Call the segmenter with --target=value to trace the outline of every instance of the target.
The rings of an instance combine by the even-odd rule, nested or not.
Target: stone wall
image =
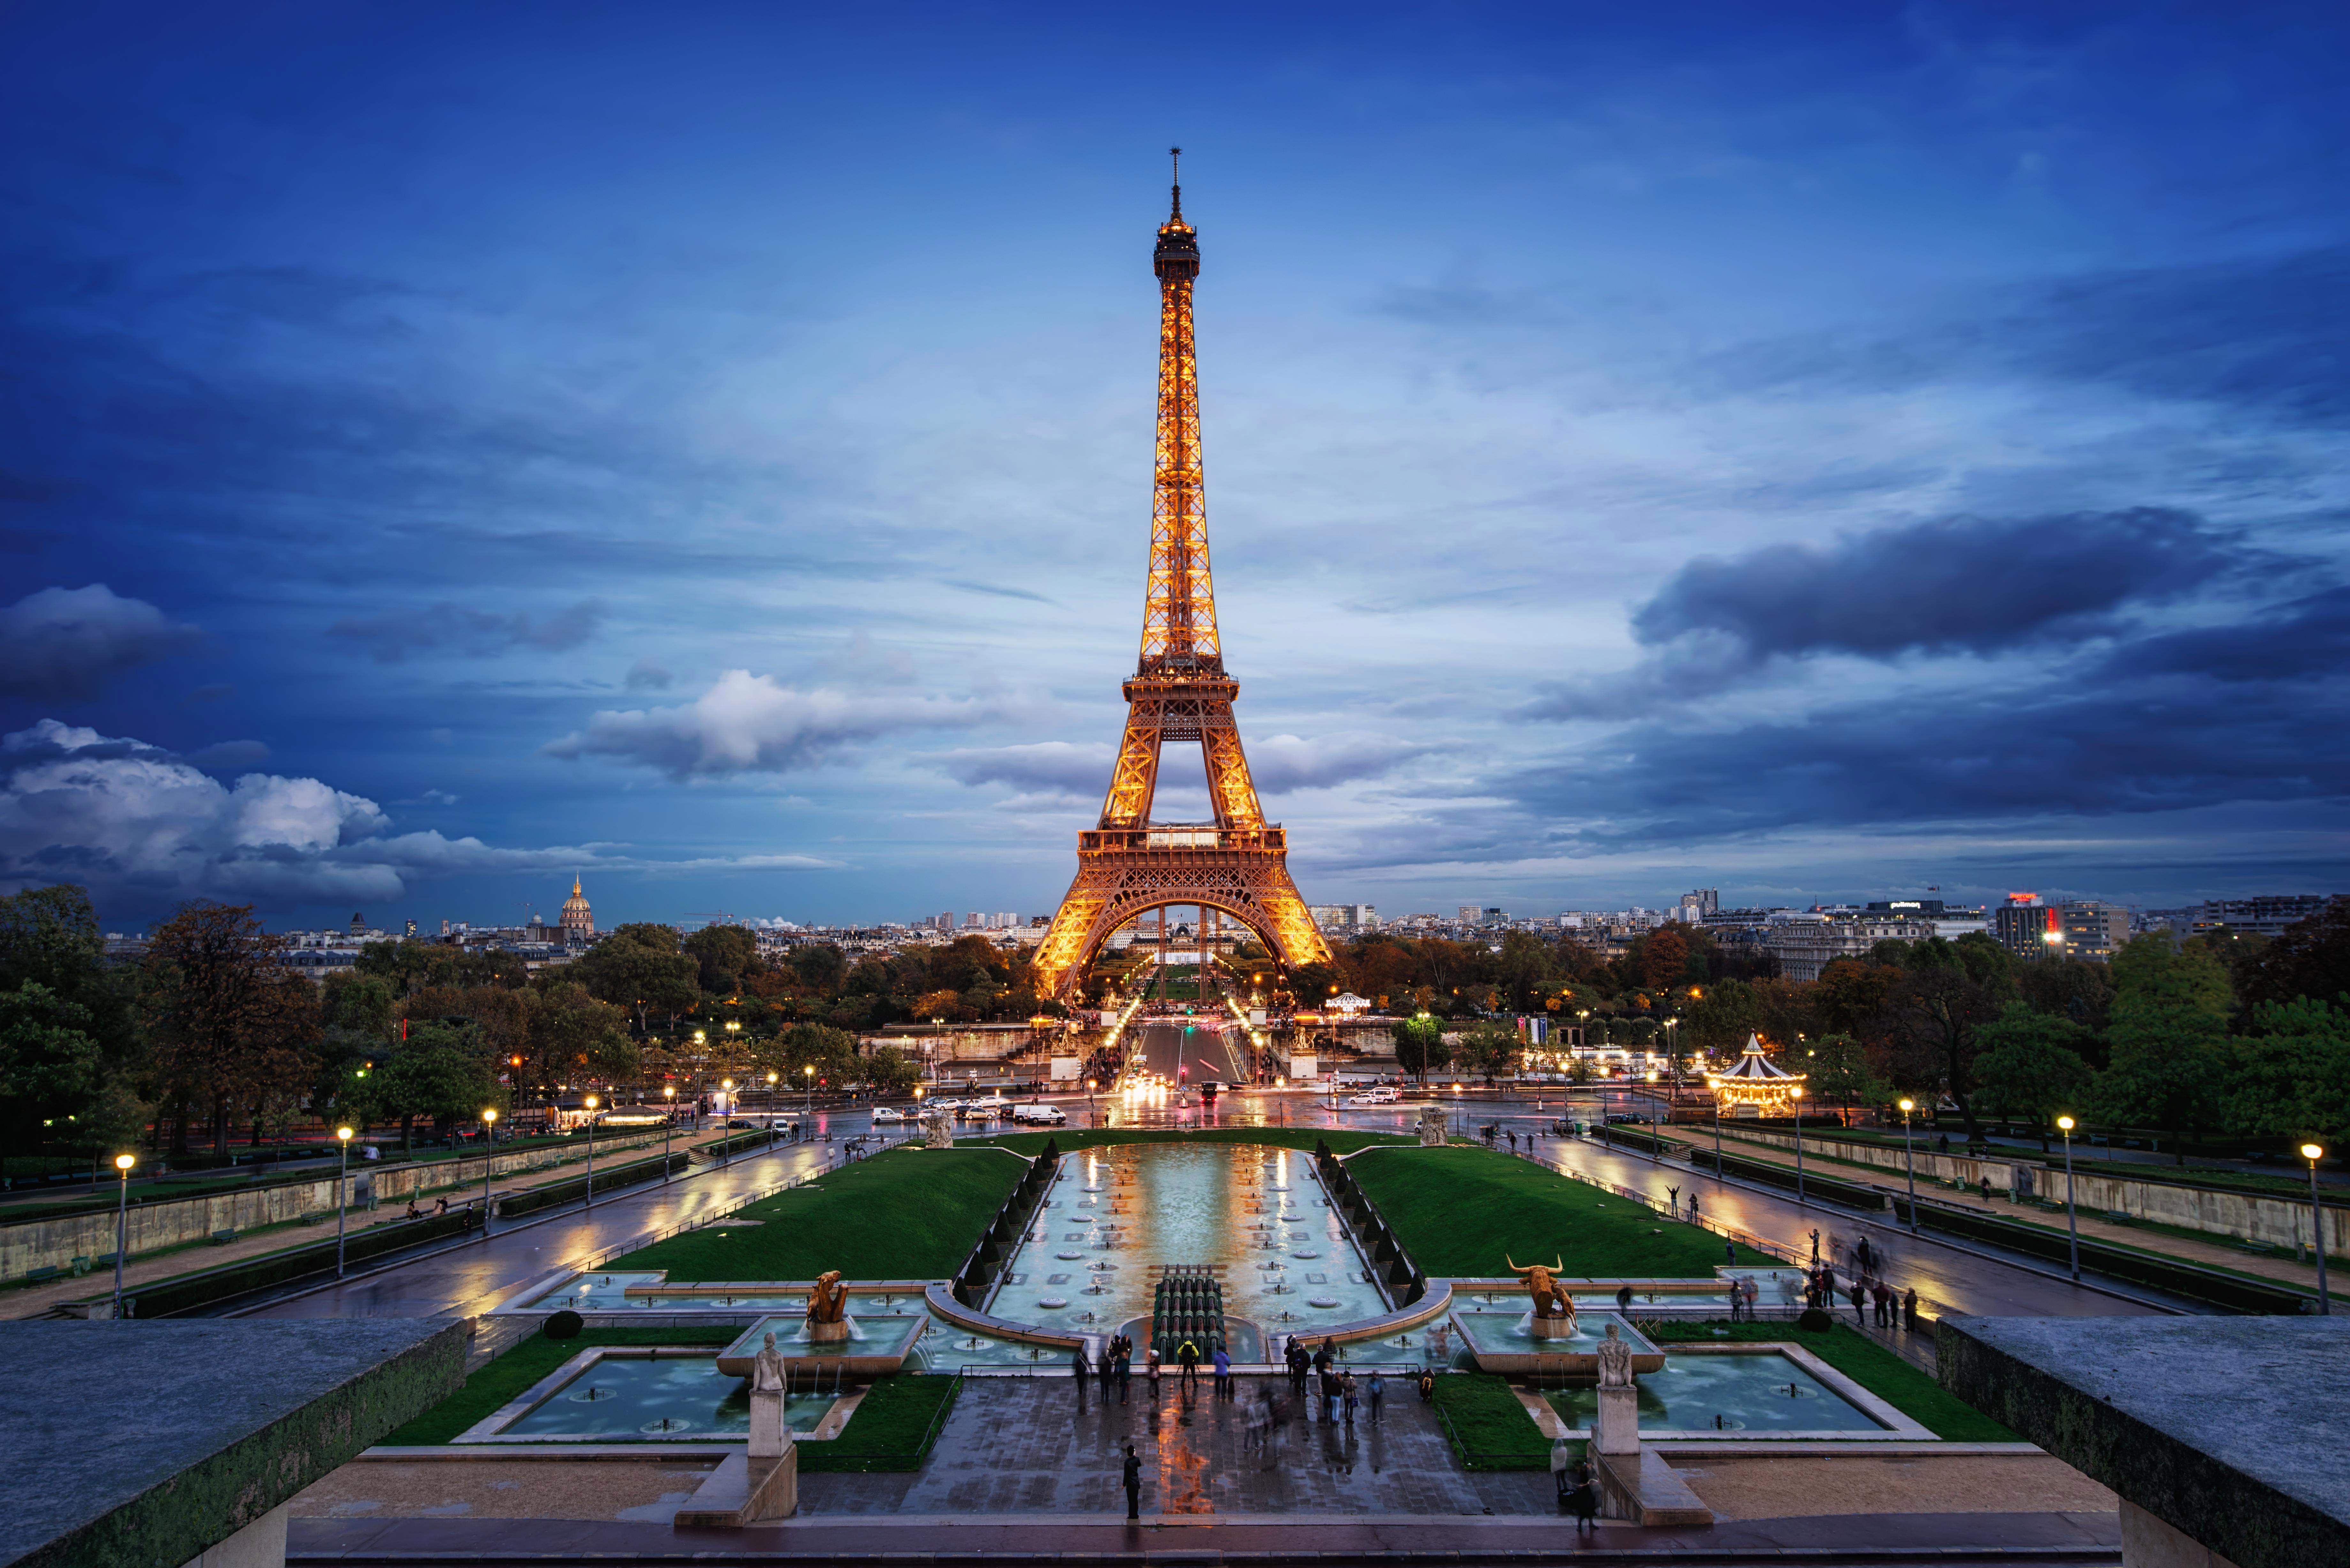
[[[2308,1200],[2174,1185],[2163,1182],[2075,1172],[2074,1201],[2085,1212],[2125,1212],[2135,1218],[2210,1233],[2288,1247],[2311,1241],[2311,1210]],[[1972,1187],[1987,1173],[1995,1189],[2012,1189],[2018,1169],[2029,1172],[2029,1191],[2043,1199],[2063,1202],[2065,1179],[2062,1161],[1981,1159],[1919,1149],[1916,1156],[1918,1179],[1958,1179]],[[1905,1168],[1904,1151],[1898,1147],[1806,1137],[1804,1153],[1855,1161],[1899,1176]],[[2324,1210],[2329,1254],[2350,1255],[2350,1208],[2329,1206]],[[1724,1153],[1738,1141],[1793,1151],[1793,1135],[1731,1130],[1725,1123]]]
[[[337,1177],[329,1173],[317,1179],[272,1183],[185,1199],[151,1200],[130,1206],[128,1216],[129,1251],[132,1256],[162,1247],[205,1240],[220,1230],[244,1231],[313,1216],[331,1220],[337,1206]],[[116,1250],[117,1211],[106,1210],[0,1227],[0,1278],[16,1278],[40,1267],[68,1268],[74,1258],[109,1255]],[[354,1159],[348,1178],[352,1206],[403,1200],[423,1190],[454,1186],[478,1188],[484,1179],[484,1159],[478,1157],[435,1162],[404,1162],[376,1168]],[[493,1178],[586,1162],[584,1139],[577,1147],[551,1147],[492,1156]],[[658,1135],[597,1140],[599,1163],[604,1156],[660,1141]]]

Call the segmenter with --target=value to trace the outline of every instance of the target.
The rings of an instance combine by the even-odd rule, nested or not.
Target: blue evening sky
[[[0,43],[0,886],[85,880],[117,926],[199,895],[256,902],[274,925],[551,913],[579,872],[604,923],[706,913],[832,920],[1053,908],[1098,804],[1136,647],[1147,540],[1157,296],[1148,260],[1175,141],[1205,261],[1198,296],[1211,535],[1243,733],[1306,897],[1409,909],[1654,905],[1700,884],[1736,902],[2028,888],[2159,905],[2219,893],[2348,887],[2345,568],[2350,25],[2340,6],[2053,4],[1082,6],[111,5],[10,7]],[[1173,787],[1161,817],[1204,815],[1204,792]]]

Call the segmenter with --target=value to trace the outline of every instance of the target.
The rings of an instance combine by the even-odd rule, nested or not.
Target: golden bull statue
[[[1554,1276],[1563,1271],[1563,1255],[1555,1265],[1517,1265],[1505,1254],[1505,1259],[1513,1272],[1525,1277],[1533,1301],[1534,1317],[1541,1320],[1561,1315],[1571,1320],[1574,1314],[1565,1286]]]
[[[806,1321],[812,1324],[838,1324],[844,1320],[848,1295],[840,1271],[829,1271],[819,1276],[809,1296],[806,1311]]]

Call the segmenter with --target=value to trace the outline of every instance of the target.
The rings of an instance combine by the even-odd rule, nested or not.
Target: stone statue
[[[754,1392],[781,1392],[785,1388],[786,1372],[785,1360],[776,1348],[775,1334],[770,1331],[764,1335],[764,1345],[754,1362],[752,1386]]]
[[[1419,1113],[1418,1130],[1421,1147],[1444,1147],[1448,1141],[1448,1117],[1445,1109],[1440,1105],[1431,1104],[1423,1106]]]
[[[952,1113],[947,1109],[932,1106],[922,1112],[922,1122],[925,1146],[932,1149],[951,1147],[954,1144],[955,1131]]]
[[[847,1294],[840,1271],[829,1271],[819,1276],[809,1297],[806,1310],[806,1318],[812,1324],[839,1324],[845,1318]]]
[[[1574,1313],[1565,1284],[1554,1276],[1563,1271],[1563,1257],[1553,1265],[1515,1265],[1505,1252],[1505,1260],[1513,1272],[1525,1277],[1533,1301],[1534,1316],[1538,1319],[1563,1316],[1571,1320]]]
[[[1601,1389],[1633,1387],[1633,1375],[1631,1367],[1632,1347],[1628,1342],[1621,1338],[1617,1324],[1610,1322],[1607,1325],[1605,1337],[1596,1347]]]

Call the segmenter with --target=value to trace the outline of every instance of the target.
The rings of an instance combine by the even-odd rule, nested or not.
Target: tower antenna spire
[[[1171,210],[1171,222],[1181,223],[1180,172],[1180,157],[1181,150],[1179,145],[1170,149],[1172,172]]]

